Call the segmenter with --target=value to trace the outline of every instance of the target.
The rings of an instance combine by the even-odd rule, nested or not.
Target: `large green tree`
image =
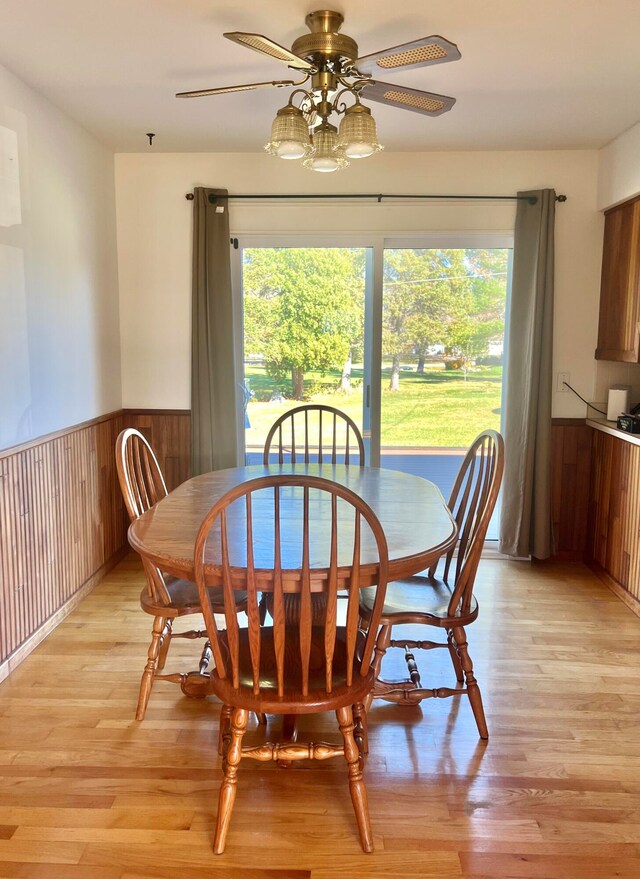
[[[293,399],[302,399],[304,395],[304,376],[307,371],[342,367],[348,361],[352,349],[361,346],[364,280],[364,251],[360,249],[332,248],[254,248],[246,250],[243,268],[243,284],[245,300],[245,354],[263,355],[269,373],[278,377],[291,376]]]
[[[448,323],[455,308],[455,298],[460,284],[458,268],[451,271],[451,261],[443,257],[444,251],[432,249],[390,249],[385,251],[383,315],[383,353],[393,361],[389,389],[393,391],[399,390],[400,364],[402,356],[417,354],[422,372],[425,355],[429,346],[445,342]],[[451,251],[457,261],[462,251]]]
[[[450,322],[447,331],[447,345],[450,351],[458,357],[465,369],[471,361],[480,356],[486,354],[490,343],[503,338],[504,328],[506,281],[508,266],[508,251],[500,249],[470,249],[465,252],[465,263],[469,279],[469,285],[461,302],[461,307],[456,319]]]
[[[489,342],[500,337],[503,331],[507,256],[505,250],[455,249],[390,249],[385,251],[383,321],[383,353],[393,361],[389,389],[399,391],[400,363],[402,356],[418,356],[418,371],[424,371],[424,359],[430,345],[443,344],[464,365],[487,350]]]

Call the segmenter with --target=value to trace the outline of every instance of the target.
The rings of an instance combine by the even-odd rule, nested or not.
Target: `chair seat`
[[[403,617],[408,618],[425,617],[417,621],[430,623],[434,625],[446,625],[451,619],[463,626],[477,617],[478,609],[476,598],[472,597],[470,610],[464,613],[449,614],[449,605],[453,591],[449,585],[441,580],[424,576],[415,576],[388,583],[382,615],[382,623],[388,617]],[[375,587],[361,589],[360,598],[360,608],[367,614],[371,612],[375,598]],[[393,621],[399,623],[399,618]]]
[[[147,612],[154,615],[177,616],[200,612],[200,601],[197,587],[194,582],[165,575],[165,583],[170,599],[169,605],[165,605],[154,602],[150,597],[146,586],[142,591],[140,599],[142,608]],[[244,591],[237,590],[234,594],[237,608],[242,610],[246,603],[248,594]],[[221,600],[219,609],[214,606],[214,612],[224,613],[224,607]]]
[[[284,671],[284,692],[282,698],[278,697],[276,660],[272,627],[263,627],[261,631],[260,680],[261,695],[254,696],[248,629],[239,629],[239,689],[235,691],[230,680],[218,678],[213,669],[211,680],[212,691],[225,703],[255,711],[279,714],[315,713],[326,710],[332,710],[359,702],[374,687],[373,671],[362,677],[357,669],[366,638],[360,632],[357,637],[352,685],[347,685],[344,670],[346,666],[346,634],[344,628],[337,628],[333,666],[332,693],[326,693],[324,642],[324,628],[314,627],[312,632],[308,695],[303,697],[300,663],[298,627],[287,627],[285,642]],[[219,637],[221,649],[228,654],[227,632],[221,630]]]

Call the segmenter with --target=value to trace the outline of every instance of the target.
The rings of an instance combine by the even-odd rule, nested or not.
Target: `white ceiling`
[[[441,34],[460,46],[461,61],[400,73],[387,78],[409,86],[457,97],[453,111],[434,119],[391,107],[373,105],[381,141],[391,150],[435,150],[589,148],[601,146],[640,120],[640,0],[428,0],[327,0],[328,6],[345,14],[344,32],[356,39],[363,55],[429,34]],[[157,133],[153,151],[259,151],[266,140],[276,109],[286,103],[286,91],[275,89],[188,100],[174,99],[176,91],[264,80],[296,78],[286,66],[224,39],[222,32],[236,30],[261,33],[286,46],[306,30],[304,16],[323,4],[307,0],[47,0],[2,0],[0,7],[0,61],[118,152],[148,150],[145,132]]]

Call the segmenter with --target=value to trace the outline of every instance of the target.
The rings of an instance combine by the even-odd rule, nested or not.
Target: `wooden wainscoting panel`
[[[135,428],[141,432],[150,443],[157,457],[168,487],[169,492],[190,477],[191,410],[135,410],[129,409],[124,411],[125,426]]]
[[[598,571],[602,571],[629,594],[635,601],[640,600],[640,542],[638,538],[640,527],[640,447],[598,430],[593,430],[593,474],[591,487],[588,544],[588,558]]]
[[[170,491],[189,477],[191,413],[187,410],[121,410],[0,452],[0,681],[74,607],[79,595],[86,593],[121,556],[127,546],[126,533],[128,522],[115,469],[115,441],[123,426],[135,426],[148,437],[158,455]]]
[[[589,502],[589,486],[591,475],[591,436],[592,430],[583,420],[571,419],[554,419],[552,427],[552,513],[556,551],[556,555],[577,559],[582,559],[586,549]]]
[[[127,518],[117,480],[114,451],[116,438],[123,425],[123,413],[117,412],[0,453],[0,680],[6,672],[11,657],[25,654],[25,644],[52,619],[60,617],[60,612],[89,581],[121,555],[126,543]]]

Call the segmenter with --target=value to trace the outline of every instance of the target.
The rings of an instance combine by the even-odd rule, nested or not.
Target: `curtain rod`
[[[243,194],[220,196],[209,195],[209,203],[215,203],[219,199],[329,199],[376,199],[379,204],[384,199],[430,199],[441,200],[445,199],[458,200],[526,200],[532,205],[537,203],[537,197],[533,196],[503,195],[462,195],[440,194],[385,194],[379,193],[339,194]],[[561,194],[556,196],[556,202],[566,202],[568,196]],[[187,193],[185,197],[188,201],[194,199],[194,193]]]

